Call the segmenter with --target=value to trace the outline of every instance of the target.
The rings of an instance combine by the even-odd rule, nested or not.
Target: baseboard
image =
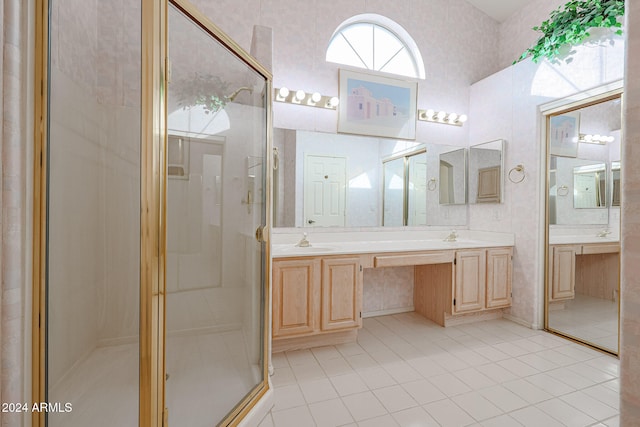
[[[534,323],[530,323],[522,319],[512,316],[514,315],[508,314],[503,314],[503,318],[507,320],[511,321],[525,327],[530,328],[528,329],[538,330],[542,329],[539,324]]]
[[[411,305],[410,307],[399,308],[383,310],[374,311],[362,313],[362,317],[365,318],[373,317],[390,315],[416,311]]]
[[[277,353],[287,351],[298,350],[331,345],[335,345],[353,342],[357,340],[357,329],[353,329],[347,331],[335,332],[299,337],[273,339],[272,344],[272,353]]]
[[[480,321],[493,320],[503,318],[503,314],[502,309],[496,309],[498,310],[484,311],[473,313],[454,315],[446,315],[444,325],[445,327],[461,325]]]

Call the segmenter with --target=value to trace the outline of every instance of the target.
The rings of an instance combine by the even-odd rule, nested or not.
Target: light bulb
[[[597,142],[601,142],[602,139],[601,135],[597,134],[593,136],[593,141]]]
[[[447,119],[449,123],[455,123],[458,117],[459,116],[455,113],[450,113]]]
[[[425,113],[427,117],[427,118],[432,119],[434,117],[435,111],[432,109],[427,109]]]
[[[311,101],[314,103],[316,103],[320,101],[321,99],[321,94],[317,92],[314,92],[311,96]]]
[[[335,97],[331,97],[328,102],[327,105],[328,108],[334,108],[338,106],[340,101],[339,98],[334,96]]]
[[[610,142],[614,142],[615,138],[616,137],[610,136],[607,137],[607,142],[612,143]]]
[[[446,112],[444,111],[439,111],[436,116],[438,120],[443,120],[445,118],[446,114]]]
[[[467,115],[463,114],[458,117],[458,122],[462,123],[466,122],[468,118]]]
[[[584,141],[589,142],[591,142],[593,140],[593,136],[589,134],[588,134],[584,136]]]
[[[301,101],[305,98],[306,94],[303,90],[297,90],[295,94],[295,98],[297,101]]]
[[[288,88],[284,87],[283,87],[279,89],[278,93],[279,97],[284,99],[288,97],[290,92]]]

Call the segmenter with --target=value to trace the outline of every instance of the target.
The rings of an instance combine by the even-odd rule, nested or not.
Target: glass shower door
[[[59,404],[58,408],[42,415],[40,421],[51,427],[133,427],[138,425],[139,415],[140,244],[141,96],[141,4],[139,0],[127,0],[116,2],[73,2],[66,0],[51,0],[49,4],[48,65],[48,105],[46,166],[46,201],[45,332],[44,394],[39,401]]]
[[[168,45],[171,68],[167,94],[167,176],[166,363],[166,404],[169,414],[169,425],[210,426],[227,423],[249,397],[259,389],[265,380],[264,341],[264,280],[265,244],[256,239],[256,230],[266,223],[265,165],[267,117],[267,80],[183,11],[171,5],[168,14]]]

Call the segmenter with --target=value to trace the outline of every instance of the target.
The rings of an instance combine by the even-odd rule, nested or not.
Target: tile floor
[[[550,310],[549,315],[549,325],[554,329],[574,337],[582,339],[611,350],[617,353],[618,347],[618,301],[606,300],[580,294],[576,294],[574,299],[570,300],[559,306],[562,309]]]
[[[419,426],[549,427],[560,426],[619,426],[619,362],[615,358],[541,331],[535,331],[503,319],[443,328],[414,313],[365,319],[357,343],[273,354],[275,405],[259,427],[352,426],[368,427]]]

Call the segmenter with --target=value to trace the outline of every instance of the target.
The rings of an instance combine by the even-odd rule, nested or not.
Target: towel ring
[[[508,177],[510,181],[517,184],[517,183],[521,183],[525,178],[526,177],[525,170],[524,166],[522,164],[518,164],[509,171]],[[513,175],[514,173],[515,172],[520,173],[521,175],[520,179],[514,179]]]
[[[430,191],[435,191],[435,190],[437,186],[437,182],[436,178],[431,178],[427,183],[427,189]]]
[[[562,185],[558,187],[557,192],[556,192],[558,196],[567,196],[569,191],[568,186],[564,185]]]

